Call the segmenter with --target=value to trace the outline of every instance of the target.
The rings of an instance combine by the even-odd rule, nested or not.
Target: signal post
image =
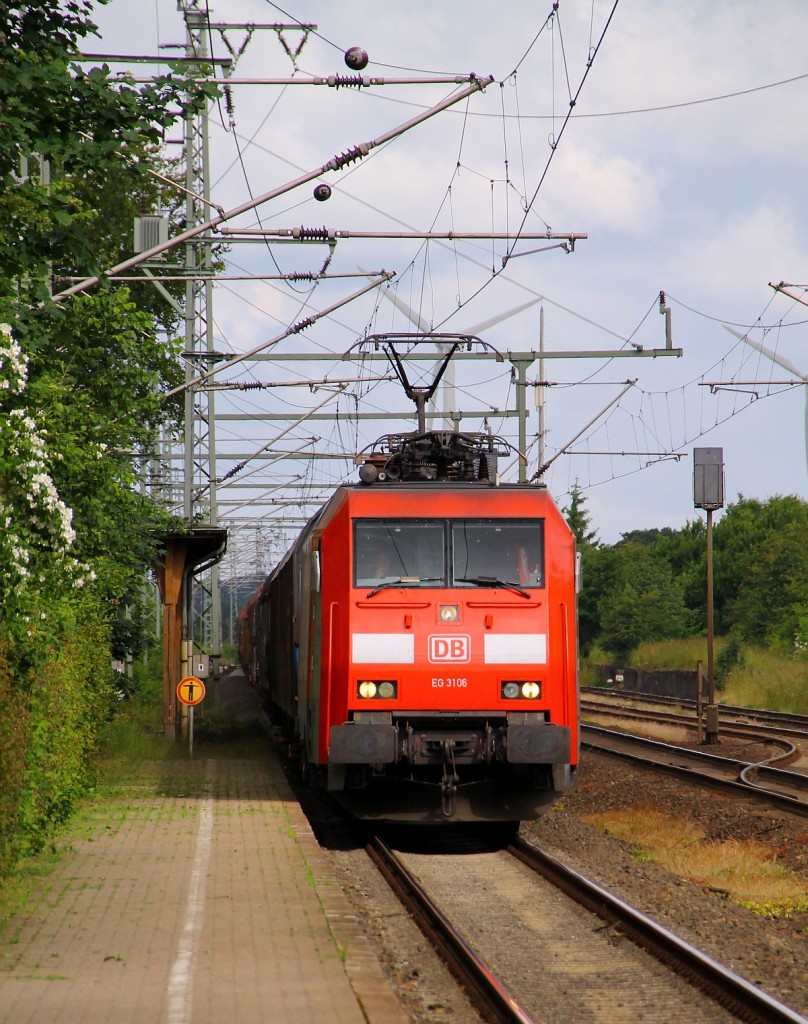
[[[708,702],[706,708],[705,741],[708,745],[719,743],[718,728],[718,710],[715,700],[714,669],[713,580],[712,523],[712,512],[724,506],[724,479],[723,450],[719,448],[695,448],[694,453],[694,506],[705,510],[707,514],[706,564],[707,578],[707,658]]]

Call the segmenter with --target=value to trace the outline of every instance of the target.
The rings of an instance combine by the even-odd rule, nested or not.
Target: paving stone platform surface
[[[6,916],[0,936],[0,1023],[9,1024],[225,1024],[336,1022],[340,1024],[404,1024],[406,1019],[374,952],[329,870],[327,860],[267,744],[197,745],[193,759],[180,756],[121,768],[121,776],[106,783],[98,800],[89,801],[60,840],[58,857],[42,858],[41,880],[23,904]]]

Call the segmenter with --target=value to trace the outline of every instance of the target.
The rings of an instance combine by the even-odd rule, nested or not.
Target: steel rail
[[[726,758],[722,755],[713,755],[725,760],[739,770],[739,781],[751,787],[766,792],[777,791],[777,786],[808,791],[808,775],[773,766],[791,764],[800,757],[800,751],[787,736],[808,739],[808,733],[803,730],[780,729],[776,726],[744,722],[744,728],[739,728],[737,723],[733,726],[724,726],[721,730],[722,735],[771,744],[782,748],[782,752],[756,762],[747,762],[733,758]],[[697,729],[699,723],[670,712],[655,711],[648,708],[620,707],[590,699],[581,700],[581,710],[593,712],[598,715],[647,722],[663,722],[685,728],[692,731]]]
[[[533,1024],[532,1020],[479,956],[457,931],[400,860],[377,835],[367,845],[366,851],[400,901],[412,916],[466,992],[475,1008],[486,1020],[504,1024]]]
[[[679,762],[686,760],[724,770],[733,766],[742,772],[750,767],[756,767],[750,763],[684,748],[593,726],[581,725],[582,747],[597,753],[626,760],[645,768],[656,770],[686,779],[690,782],[726,790],[732,794],[756,797],[780,809],[803,815],[808,815],[808,802],[744,781],[736,781],[699,771],[695,768],[652,758],[610,746],[608,740],[651,750],[676,758]],[[805,776],[784,772],[792,782],[802,786]],[[599,744],[596,739],[584,740],[586,734],[602,739]],[[778,771],[774,769],[759,768],[761,773]]]
[[[719,703],[717,706],[720,719],[740,719],[742,723],[779,732],[786,736],[808,736],[808,715]],[[677,706],[684,710],[697,711],[697,701],[691,698],[665,696],[637,691],[608,689],[601,687],[581,687],[582,698],[597,700],[603,697],[610,697],[621,701],[641,703],[646,705]]]
[[[508,848],[511,854],[587,909],[609,923],[617,925],[623,934],[734,1014],[749,1024],[808,1024],[806,1018],[730,970],[601,887],[517,836]]]
[[[740,723],[722,724],[720,730],[722,736],[768,744],[782,748],[782,753],[766,760],[773,762],[790,763],[800,757],[800,751],[788,737],[794,735],[793,731],[778,729],[748,722]],[[698,727],[698,720],[689,719],[671,712],[657,711],[648,708],[620,707],[590,699],[583,698],[581,702],[582,711],[610,718],[634,719],[639,722],[653,722],[674,725],[694,732]],[[806,731],[797,732],[797,737],[808,738]]]

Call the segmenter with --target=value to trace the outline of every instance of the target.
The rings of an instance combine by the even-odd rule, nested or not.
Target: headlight
[[[444,623],[458,622],[459,616],[459,605],[440,605],[438,613],[439,615],[439,620]]]
[[[510,700],[519,698],[533,700],[541,697],[541,682],[537,680],[523,681],[525,680],[508,680],[501,683],[501,698]]]
[[[366,699],[394,699],[397,695],[397,682],[394,680],[360,680],[357,684],[357,696]]]

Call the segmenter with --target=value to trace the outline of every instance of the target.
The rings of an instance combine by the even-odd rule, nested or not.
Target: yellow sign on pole
[[[187,676],[180,681],[177,687],[177,696],[181,703],[187,706],[192,707],[201,703],[205,696],[205,685],[199,678],[192,676]]]

